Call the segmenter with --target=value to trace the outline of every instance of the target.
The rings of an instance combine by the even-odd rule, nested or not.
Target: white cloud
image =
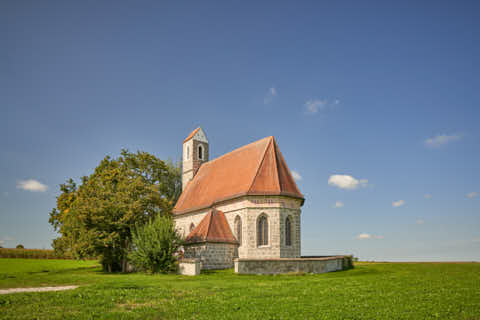
[[[365,233],[361,233],[355,238],[359,240],[374,239],[384,239],[384,236],[380,235],[376,235]]]
[[[421,225],[424,224],[424,220],[422,219],[418,219],[417,221],[416,219],[416,224],[417,224]]]
[[[478,196],[478,193],[476,192],[471,192],[466,195],[468,198],[472,199]]]
[[[450,135],[446,134],[440,134],[433,137],[425,139],[424,144],[428,147],[434,148],[438,148],[451,142],[457,141],[461,139],[463,135],[459,134],[452,134]]]
[[[430,194],[425,194],[424,197],[426,199],[431,199],[432,197],[432,195]]]
[[[364,233],[360,233],[362,234],[359,234],[356,238],[361,240],[364,239],[370,239],[372,236],[370,234]]]
[[[297,171],[293,170],[291,172],[294,179],[298,181],[302,180],[302,177]]]
[[[15,240],[12,237],[6,236],[1,239],[0,240],[0,246],[3,246],[6,242]]]
[[[392,206],[395,207],[399,207],[404,205],[405,203],[405,201],[403,200],[400,200],[392,202]]]
[[[42,183],[38,181],[33,179],[28,179],[30,180],[25,180],[17,182],[17,187],[18,189],[22,189],[27,191],[38,192],[45,192],[48,188],[48,186],[43,184]]]
[[[314,114],[321,110],[325,108],[327,104],[327,100],[321,100],[316,99],[312,100],[308,100],[307,102],[305,102],[306,113],[310,114]]]
[[[269,104],[277,95],[277,91],[275,87],[270,87],[268,91],[264,98],[264,104]]]
[[[331,102],[330,102],[326,99],[320,100],[322,99],[310,99],[304,103],[305,111],[308,114],[312,115],[317,113],[320,111],[325,109],[329,107],[333,107],[337,106],[340,102],[340,100],[336,99]]]
[[[336,202],[333,206],[333,208],[339,208],[344,207],[344,203],[340,201],[336,201]]]
[[[369,180],[365,179],[361,179],[359,180],[349,175],[331,175],[329,178],[328,183],[329,185],[339,187],[337,188],[351,190],[356,189],[360,186],[363,187],[367,186]]]

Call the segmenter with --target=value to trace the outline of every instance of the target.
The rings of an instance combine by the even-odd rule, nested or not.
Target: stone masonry
[[[186,187],[187,183],[192,179],[202,163],[209,161],[209,145],[205,135],[201,129],[194,135],[193,139],[190,139],[183,144],[183,150],[182,173],[182,190]],[[203,148],[203,154],[201,160],[199,157],[199,147]]]
[[[260,259],[235,259],[235,272],[242,274],[271,274],[294,273],[322,273],[350,269],[352,266],[352,256],[333,256],[331,257],[303,258]]]
[[[236,254],[237,248],[238,246],[236,244],[224,243],[203,243],[199,244],[194,244],[186,245],[185,248],[184,256],[186,259],[195,258],[200,259],[202,269],[223,269],[232,268],[234,265],[233,260]]]
[[[216,209],[223,211],[230,227],[237,238],[234,222],[236,217],[239,216],[242,223],[242,242],[238,248],[238,254],[234,257],[245,258],[300,258],[301,246],[300,219],[300,201],[286,197],[274,196],[270,197],[260,196],[247,196],[231,200],[217,205]],[[175,221],[176,227],[180,234],[186,237],[190,231],[191,226],[197,226],[207,213],[208,209],[197,211],[175,216]],[[267,246],[257,246],[257,224],[258,218],[264,214],[267,218],[269,230],[269,240]],[[285,221],[288,215],[290,217],[292,225],[292,246],[286,246],[285,241]]]
[[[184,254],[185,258],[197,258],[201,260],[203,269],[224,268],[233,267],[233,259],[264,259],[299,258],[301,251],[301,207],[305,199],[300,192],[273,137],[267,137],[239,148],[214,160],[209,161],[209,143],[203,130],[199,126],[183,141],[182,170],[182,193],[174,209],[175,228],[183,237],[188,239]],[[222,238],[222,232],[218,233],[219,241],[191,241],[195,235],[201,234],[200,230],[215,230],[207,226],[212,216],[207,216],[213,209],[222,213],[222,225],[229,235],[229,242]],[[259,245],[259,222],[266,220],[266,240],[266,245]],[[290,228],[287,232],[286,225],[287,218],[290,222]],[[290,244],[286,243],[287,233],[290,235]],[[240,234],[237,226],[241,225]]]

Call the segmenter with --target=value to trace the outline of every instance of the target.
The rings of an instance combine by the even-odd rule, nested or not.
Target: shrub
[[[175,229],[172,219],[167,216],[158,216],[150,220],[144,225],[137,225],[132,232],[133,249],[129,255],[129,260],[137,271],[144,271],[152,273],[159,272],[165,273],[175,271],[177,267],[175,253],[182,244],[181,238]]]
[[[18,244],[16,247],[16,249],[24,249],[24,246],[22,244]]]

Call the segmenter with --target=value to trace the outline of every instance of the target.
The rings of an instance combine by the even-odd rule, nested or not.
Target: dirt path
[[[25,288],[18,288],[4,289],[0,289],[0,294],[20,293],[25,292],[42,292],[57,291],[70,290],[78,288],[78,286],[73,285],[71,286],[67,286],[47,287]]]

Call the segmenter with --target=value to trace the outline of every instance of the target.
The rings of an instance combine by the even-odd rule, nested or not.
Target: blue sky
[[[297,183],[307,198],[302,212],[302,254],[352,253],[363,259],[388,260],[480,260],[480,81],[480,42],[480,4],[476,1],[337,1],[287,2],[227,1],[209,2],[111,1],[1,1],[0,6],[0,243],[8,248],[20,243],[31,248],[48,248],[55,235],[48,221],[48,213],[54,207],[59,185],[67,179],[90,174],[105,155],[117,156],[121,148],[148,151],[163,159],[179,160],[183,138],[199,124],[208,136],[213,158],[265,136],[274,135],[290,168],[298,174]]]

